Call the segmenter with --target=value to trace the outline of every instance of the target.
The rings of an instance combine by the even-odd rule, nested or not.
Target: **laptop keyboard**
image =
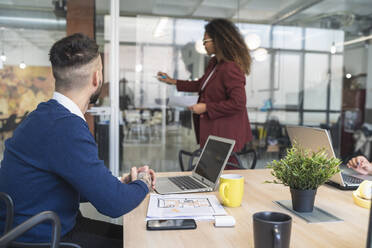
[[[178,176],[176,177],[169,177],[169,180],[175,184],[181,189],[184,190],[197,189],[201,188],[205,188],[205,186],[199,183],[190,177],[188,176]]]
[[[342,175],[343,179],[346,184],[360,184],[363,180],[364,179],[356,178],[356,177],[345,174],[342,173]]]

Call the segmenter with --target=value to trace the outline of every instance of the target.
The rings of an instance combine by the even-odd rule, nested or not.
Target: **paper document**
[[[198,97],[199,96],[170,96],[168,106],[169,106],[188,107],[193,105],[197,103]]]
[[[218,200],[215,195],[189,194],[179,194],[167,195],[151,194],[149,202],[147,215],[147,219],[159,219],[182,218],[190,218],[208,220],[213,219],[215,215],[228,215]]]

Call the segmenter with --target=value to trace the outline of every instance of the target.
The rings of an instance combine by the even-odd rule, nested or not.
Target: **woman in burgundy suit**
[[[208,55],[216,55],[210,59],[204,75],[198,81],[191,81],[177,80],[173,79],[163,72],[158,72],[158,79],[163,82],[170,84],[176,85],[178,91],[193,92],[198,92],[199,96],[198,103],[189,107],[193,114],[194,123],[197,140],[201,147],[203,147],[209,135],[213,135],[231,139],[235,139],[236,143],[233,151],[237,152],[241,150],[247,142],[252,139],[251,130],[246,107],[245,76],[250,73],[251,59],[248,49],[241,34],[236,26],[230,21],[223,19],[214,19],[205,26],[205,32],[203,42]]]

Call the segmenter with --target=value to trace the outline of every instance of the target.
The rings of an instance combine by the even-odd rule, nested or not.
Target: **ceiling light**
[[[22,61],[19,65],[20,70],[21,69],[25,69],[26,68],[26,64]]]
[[[256,61],[261,62],[265,60],[266,60],[268,53],[268,51],[267,50],[263,48],[258,48],[260,49],[255,50],[253,54],[254,57]]]
[[[203,41],[201,40],[199,40],[195,42],[195,47],[196,51],[200,54],[207,54],[207,53],[203,44]]]
[[[335,44],[333,43],[330,50],[331,54],[335,54],[337,50]]]
[[[4,62],[5,62],[7,58],[5,54],[3,52],[0,57],[1,61]]]
[[[141,72],[143,68],[142,64],[137,64],[135,67],[135,71],[137,72]]]
[[[347,79],[349,79],[353,76],[349,73],[348,73],[345,75]]]
[[[253,34],[248,34],[245,38],[245,42],[250,50],[254,50],[261,46],[261,40],[260,36],[256,35],[258,34],[251,33]]]

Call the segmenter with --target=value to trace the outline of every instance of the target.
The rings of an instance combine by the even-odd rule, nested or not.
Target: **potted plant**
[[[314,204],[315,196],[318,187],[328,181],[332,176],[340,171],[339,166],[342,162],[338,159],[333,157],[329,157],[324,148],[316,152],[303,149],[295,143],[287,152],[286,156],[278,161],[274,160],[267,167],[272,169],[271,174],[276,178],[272,181],[267,181],[265,182],[272,183],[282,184],[290,187],[293,209],[298,212],[312,212]]]

